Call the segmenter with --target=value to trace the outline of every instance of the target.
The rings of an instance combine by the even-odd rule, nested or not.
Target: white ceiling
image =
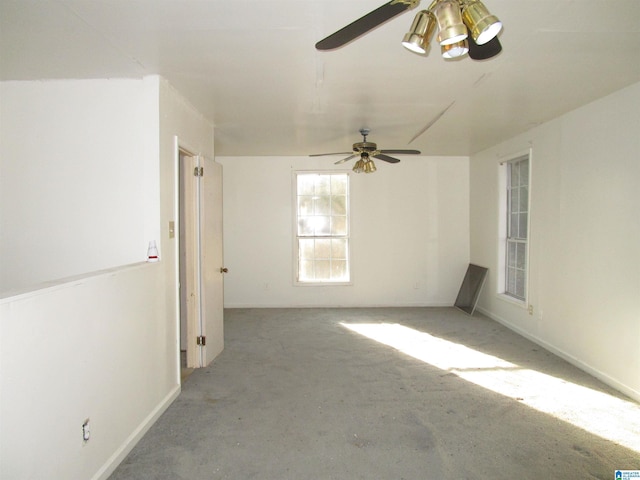
[[[313,153],[350,151],[352,142],[361,141],[358,131],[362,126],[372,129],[369,139],[385,149],[414,148],[430,155],[470,155],[579,106],[640,80],[640,0],[485,0],[485,4],[505,24],[500,39],[504,51],[492,59],[478,62],[467,58],[446,62],[433,47],[428,58],[411,53],[399,44],[418,9],[399,16],[341,49],[325,52],[315,51],[314,43],[385,3],[381,0],[0,0],[0,78],[6,80],[127,77],[161,74],[215,124],[216,155],[304,155]],[[437,123],[409,145],[410,140],[451,104]]]

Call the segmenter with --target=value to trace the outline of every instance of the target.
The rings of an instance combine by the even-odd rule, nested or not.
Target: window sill
[[[513,297],[505,294],[503,293],[497,293],[497,298],[505,302],[522,308],[525,309],[527,308],[527,301],[525,300],[520,300]]]
[[[294,282],[294,286],[307,287],[322,287],[343,286],[350,286],[354,283],[350,282],[298,282]]]

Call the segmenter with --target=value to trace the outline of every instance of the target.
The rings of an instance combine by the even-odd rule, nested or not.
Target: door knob
[[[220,273],[226,273],[228,272],[228,268],[222,267],[220,269]]]

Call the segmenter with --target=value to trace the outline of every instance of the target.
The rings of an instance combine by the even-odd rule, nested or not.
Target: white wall
[[[471,162],[471,261],[490,267],[490,276],[480,300],[480,310],[542,344],[631,396],[640,400],[640,218],[638,214],[640,167],[640,84],[636,84],[576,110],[472,157]],[[506,302],[497,295],[498,162],[530,146],[532,153],[529,303],[534,309],[530,316],[525,308]]]
[[[225,265],[230,271],[225,277],[225,307],[365,306],[403,306],[452,305],[467,267],[469,257],[468,202],[468,159],[464,157],[403,157],[400,164],[392,165],[378,161],[376,174],[351,174],[351,212],[352,286],[294,286],[292,172],[298,170],[335,170],[334,157],[217,157],[224,167],[224,240]],[[348,164],[341,169],[348,172],[352,165]]]
[[[154,421],[180,392],[176,357],[166,353],[175,349],[175,328],[168,322],[163,299],[157,295],[162,283],[161,264],[140,264],[78,277],[19,295],[0,299],[0,424],[0,478],[16,480],[27,479],[76,479],[105,478]],[[82,424],[88,417],[91,439],[85,444],[82,439]]]
[[[155,112],[149,108],[147,87],[144,80],[108,80],[74,81],[0,82],[0,262],[0,291],[144,260],[148,242],[152,233],[144,220],[152,201],[157,203],[157,190],[149,191],[146,179],[158,170],[145,168],[150,135],[158,136],[153,127]]]
[[[155,76],[137,80],[102,80],[39,82],[13,82],[1,86],[2,122],[0,141],[2,148],[2,270],[11,267],[10,290],[0,294],[0,477],[15,479],[40,478],[105,479],[176,396],[180,388],[177,292],[177,238],[169,238],[169,221],[177,221],[177,146],[181,138],[198,153],[213,157],[213,127],[165,81]],[[34,181],[47,195],[42,195],[29,184],[30,178],[20,173],[21,156],[16,157],[5,143],[13,148],[26,143],[44,172]],[[21,266],[30,271],[17,282],[17,262],[10,256],[28,253],[13,237],[26,241],[38,231],[52,240],[49,244],[38,237],[38,248],[47,255],[20,257]],[[148,238],[158,239],[160,263],[141,263],[96,271],[102,263],[112,266],[145,259]],[[81,423],[89,417],[93,436],[87,445],[81,442]],[[75,137],[82,123],[77,117],[92,114],[100,120],[84,119],[91,126]],[[22,110],[31,111],[29,122],[7,125],[9,119],[24,117]],[[69,219],[65,229],[58,232],[50,219]],[[102,251],[89,241],[94,236],[106,251],[103,260],[93,258]],[[95,150],[97,160],[78,155],[86,150]],[[22,205],[22,190],[30,192],[28,206]],[[33,224],[19,225],[20,215],[26,215]],[[83,275],[57,280],[58,276],[72,275],[75,270]],[[48,184],[47,176],[55,179],[55,189]],[[37,113],[47,109],[41,122]],[[57,259],[66,258],[70,268]],[[97,220],[88,214],[98,212]]]

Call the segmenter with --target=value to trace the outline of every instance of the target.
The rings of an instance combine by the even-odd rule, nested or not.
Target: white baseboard
[[[178,384],[149,414],[143,421],[95,474],[91,480],[106,480],[114,471],[151,427],[173,402],[177,398],[182,388]]]
[[[522,329],[503,318],[483,308],[478,306],[476,310],[486,316],[542,347],[561,358],[605,383],[636,401],[640,403],[640,392],[635,390],[604,373],[561,349],[530,333]]]
[[[298,308],[302,309],[307,308],[412,308],[435,307],[453,307],[452,303],[448,302],[418,303],[388,304],[356,304],[352,305],[334,304],[308,304],[303,305],[287,304],[233,304],[225,302],[225,309],[254,309],[267,308],[293,309]]]

